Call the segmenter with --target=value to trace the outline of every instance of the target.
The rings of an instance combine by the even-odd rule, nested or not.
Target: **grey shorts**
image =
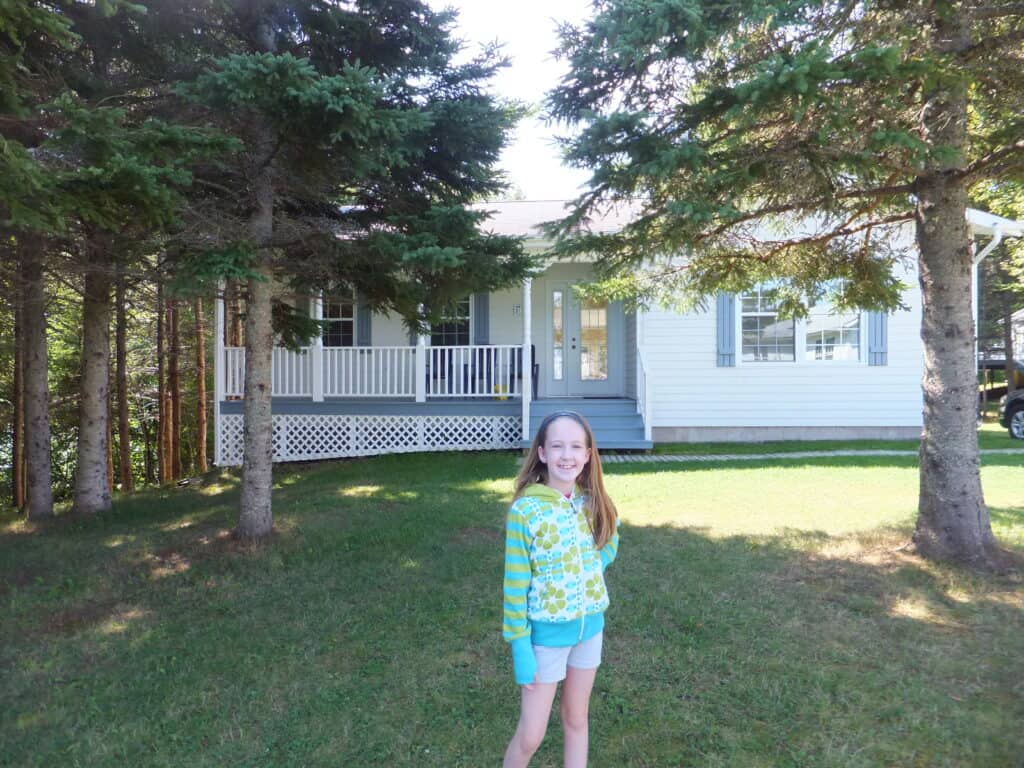
[[[554,647],[534,645],[533,649],[537,663],[537,681],[541,683],[556,683],[565,679],[568,667],[583,669],[596,669],[600,664],[604,631],[574,646],[564,647]]]

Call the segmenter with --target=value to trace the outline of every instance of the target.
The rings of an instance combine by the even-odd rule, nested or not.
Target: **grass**
[[[88,522],[65,520],[38,529],[10,516],[0,521],[2,592],[0,765],[495,766],[514,725],[518,705],[508,655],[499,635],[503,515],[516,459],[512,454],[409,456],[277,468],[274,540],[264,547],[242,548],[226,535],[234,520],[238,480],[230,473],[209,476],[198,486],[144,493],[119,501],[112,513]],[[1018,766],[1024,745],[1024,691],[1019,670],[1024,653],[1024,589],[1019,574],[985,578],[923,562],[898,549],[913,524],[917,478],[914,458],[770,460],[696,467],[636,464],[607,466],[608,484],[623,513],[623,550],[607,576],[612,597],[605,652],[592,703],[593,766]],[[1024,456],[986,456],[982,477],[995,531],[1004,544],[1024,555]],[[560,765],[561,736],[554,726],[533,765],[542,768]]]
[[[660,443],[654,446],[653,453],[661,455],[679,455],[756,454],[774,452],[834,451],[843,450],[905,450],[918,451],[919,440],[813,440],[808,441],[725,442],[713,443]],[[1024,450],[1024,442],[1011,438],[1005,428],[1000,426],[996,420],[995,404],[985,422],[978,427],[979,447],[983,449],[1013,449]]]

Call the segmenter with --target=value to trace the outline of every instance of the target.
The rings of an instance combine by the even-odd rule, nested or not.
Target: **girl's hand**
[[[529,691],[533,691],[538,683],[538,678],[536,674],[532,683],[526,684],[522,686],[525,690]]]

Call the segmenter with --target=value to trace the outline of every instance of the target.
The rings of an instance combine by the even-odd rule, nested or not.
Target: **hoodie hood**
[[[535,483],[526,487],[521,494],[521,497],[529,497],[551,502],[556,502],[565,498],[564,495],[555,489],[540,483]],[[582,493],[578,485],[573,489],[573,498],[577,497]]]

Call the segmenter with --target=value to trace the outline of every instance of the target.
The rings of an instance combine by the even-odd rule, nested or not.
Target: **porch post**
[[[312,401],[317,402],[322,402],[324,398],[323,377],[323,346],[322,333],[318,332],[310,346],[311,364],[311,383]],[[322,292],[318,292],[315,296],[310,298],[311,310],[311,316],[316,320],[323,320],[323,303]]]
[[[415,401],[419,403],[425,402],[426,398],[426,381],[427,371],[426,362],[427,337],[422,334],[417,335],[417,345],[415,357]],[[423,314],[423,305],[418,306],[418,314],[421,318]]]
[[[522,359],[523,368],[521,377],[522,387],[521,395],[522,413],[522,438],[525,442],[530,440],[530,406],[532,391],[532,374],[533,366],[531,346],[532,340],[532,329],[531,325],[532,317],[531,303],[532,299],[532,278],[526,278],[523,282],[523,334]]]
[[[224,380],[225,354],[224,350],[225,306],[224,298],[226,287],[224,281],[218,281],[215,304],[215,345],[214,380],[214,466],[221,466],[221,442],[220,438],[221,424],[220,413],[224,390]]]

